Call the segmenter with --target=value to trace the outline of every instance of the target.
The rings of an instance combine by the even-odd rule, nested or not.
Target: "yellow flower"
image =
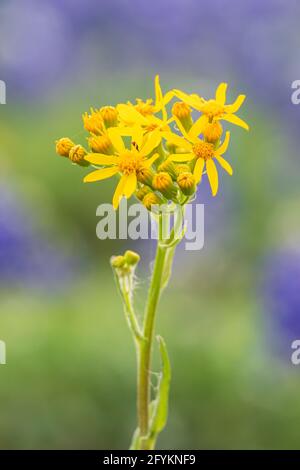
[[[56,141],[56,153],[61,156],[68,157],[69,157],[69,153],[73,146],[75,146],[75,143],[70,139],[66,137],[65,137]]]
[[[104,122],[102,114],[100,110],[94,110],[92,107],[89,115],[87,112],[82,115],[84,127],[87,131],[96,135],[102,134],[105,129]]]
[[[112,155],[107,155],[99,153],[90,153],[84,159],[95,165],[104,166],[108,168],[101,168],[89,174],[84,178],[84,182],[93,182],[103,180],[111,177],[119,173],[121,177],[115,191],[113,198],[113,206],[116,210],[122,197],[130,198],[132,194],[136,191],[139,172],[150,167],[158,157],[158,154],[152,155],[149,159],[148,157],[157,145],[157,138],[152,135],[144,138],[142,131],[135,133],[134,140],[132,139],[130,149],[126,149],[119,128],[110,128],[107,132],[116,152]]]
[[[159,143],[161,139],[161,133],[170,130],[169,125],[174,119],[173,117],[168,119],[165,106],[172,97],[172,92],[168,92],[164,97],[160,85],[159,77],[158,74],[155,78],[155,102],[153,105],[153,100],[149,99],[144,102],[138,98],[136,106],[130,103],[117,105],[117,109],[119,116],[125,127],[122,135],[131,135],[131,131],[130,128],[138,126],[142,128],[145,134],[153,133],[159,137]],[[162,119],[154,115],[154,113],[162,112]]]
[[[187,134],[181,126],[181,130],[185,138],[179,136],[171,133],[166,133],[165,137],[176,145],[186,150],[186,153],[171,154],[168,158],[176,162],[185,162],[195,160],[195,164],[193,173],[198,184],[201,181],[202,175],[205,168],[206,168],[207,173],[213,196],[217,195],[218,187],[218,174],[215,162],[216,160],[228,174],[232,175],[233,171],[231,166],[222,156],[227,150],[230,138],[230,132],[226,132],[225,138],[222,144],[217,148],[212,144],[204,141],[198,137],[197,130],[197,122],[192,127],[188,134]]]
[[[224,120],[242,127],[249,131],[249,127],[247,123],[237,116],[235,114],[239,109],[243,103],[246,97],[245,95],[239,95],[235,101],[231,105],[226,105],[226,101],[227,83],[221,83],[216,90],[215,99],[208,100],[208,101],[196,94],[189,95],[179,90],[173,90],[174,95],[176,96],[184,102],[202,113],[202,116],[196,121],[200,127],[209,122],[213,122],[215,120]]]

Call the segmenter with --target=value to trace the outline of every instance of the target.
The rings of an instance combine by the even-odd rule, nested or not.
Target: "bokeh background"
[[[240,93],[248,94],[240,116],[250,123],[250,133],[235,127],[229,155],[236,174],[231,178],[223,174],[218,198],[211,198],[205,180],[198,191],[198,201],[205,203],[205,247],[201,252],[178,251],[172,281],[161,302],[157,327],[167,342],[173,368],[169,423],[159,440],[159,448],[283,449],[300,447],[300,368],[291,363],[291,341],[300,338],[300,230],[299,139],[300,107],[291,103],[291,83],[300,77],[299,21],[300,5],[296,0],[227,0],[154,0],[150,2],[134,0],[2,0],[0,6],[0,79],[7,83],[7,105],[0,105],[0,338],[7,344],[7,365],[0,366],[0,447],[4,449],[86,448],[127,449],[135,422],[135,355],[109,267],[109,257],[133,245],[127,242],[97,240],[95,207],[111,198],[113,182],[85,186],[81,180],[86,171],[55,155],[54,140],[65,135],[84,143],[81,114],[91,107],[153,96],[153,77],[159,72],[164,90],[175,86],[190,92],[198,91],[208,98],[220,81],[228,81],[230,100]],[[137,304],[142,307],[154,250],[153,243],[142,243],[138,247],[146,261],[141,265]]]

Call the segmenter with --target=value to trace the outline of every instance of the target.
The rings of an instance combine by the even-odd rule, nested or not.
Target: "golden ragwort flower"
[[[159,156],[157,153],[149,157],[152,151],[158,146],[157,135],[152,135],[144,137],[142,131],[136,132],[131,141],[131,146],[130,150],[126,148],[121,134],[119,128],[109,128],[108,133],[109,137],[114,147],[115,151],[113,155],[109,155],[98,153],[91,153],[85,156],[85,160],[95,165],[104,166],[107,168],[100,168],[84,177],[84,182],[93,182],[103,180],[111,177],[119,173],[121,177],[116,188],[113,198],[113,206],[116,210],[122,197],[130,198],[132,194],[136,192],[139,172],[149,168]]]

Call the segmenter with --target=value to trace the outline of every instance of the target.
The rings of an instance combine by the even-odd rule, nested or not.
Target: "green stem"
[[[161,291],[161,283],[164,269],[164,265],[168,247],[162,245],[158,241],[156,256],[154,266],[148,297],[147,305],[144,319],[143,332],[144,339],[140,342],[140,346],[138,352],[138,387],[137,391],[138,413],[138,420],[142,449],[149,449],[150,444],[147,440],[149,429],[149,416],[150,392],[150,381],[151,359],[152,347],[154,332],[155,320],[155,316]],[[159,225],[161,226],[161,220]]]

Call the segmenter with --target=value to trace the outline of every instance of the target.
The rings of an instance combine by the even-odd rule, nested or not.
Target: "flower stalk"
[[[112,257],[111,262],[118,289],[122,299],[126,320],[133,337],[137,356],[137,426],[130,449],[153,450],[158,436],[166,425],[168,410],[168,399],[171,374],[170,363],[165,343],[161,337],[157,336],[162,366],[154,397],[151,393],[151,361],[155,332],[155,323],[158,304],[162,291],[167,285],[171,275],[173,259],[177,245],[185,234],[184,217],[185,206],[193,199],[204,176],[208,179],[213,197],[217,195],[219,187],[219,167],[230,175],[234,174],[231,165],[224,157],[230,141],[230,132],[226,130],[224,139],[222,121],[249,130],[248,124],[235,114],[244,102],[245,95],[239,95],[231,105],[226,103],[227,83],[220,83],[213,98],[208,100],[197,94],[188,94],[175,88],[163,94],[158,74],[154,80],[155,99],[139,100],[134,103],[119,103],[116,107],[106,106],[99,109],[91,108],[90,113],[83,114],[83,125],[88,134],[88,149],[65,136],[56,142],[56,153],[71,161],[76,167],[90,167],[95,170],[85,175],[84,182],[91,183],[117,177],[117,183],[112,200],[113,209],[117,210],[122,198],[130,199],[133,195],[141,202],[158,224],[158,238],[156,254],[143,320],[139,321],[134,308],[135,270],[140,258],[134,251],[126,251],[124,255]],[[165,228],[169,229],[169,215],[174,214],[174,223],[170,234],[165,234]],[[192,110],[200,114],[194,119]],[[173,99],[181,100],[171,106]]]

